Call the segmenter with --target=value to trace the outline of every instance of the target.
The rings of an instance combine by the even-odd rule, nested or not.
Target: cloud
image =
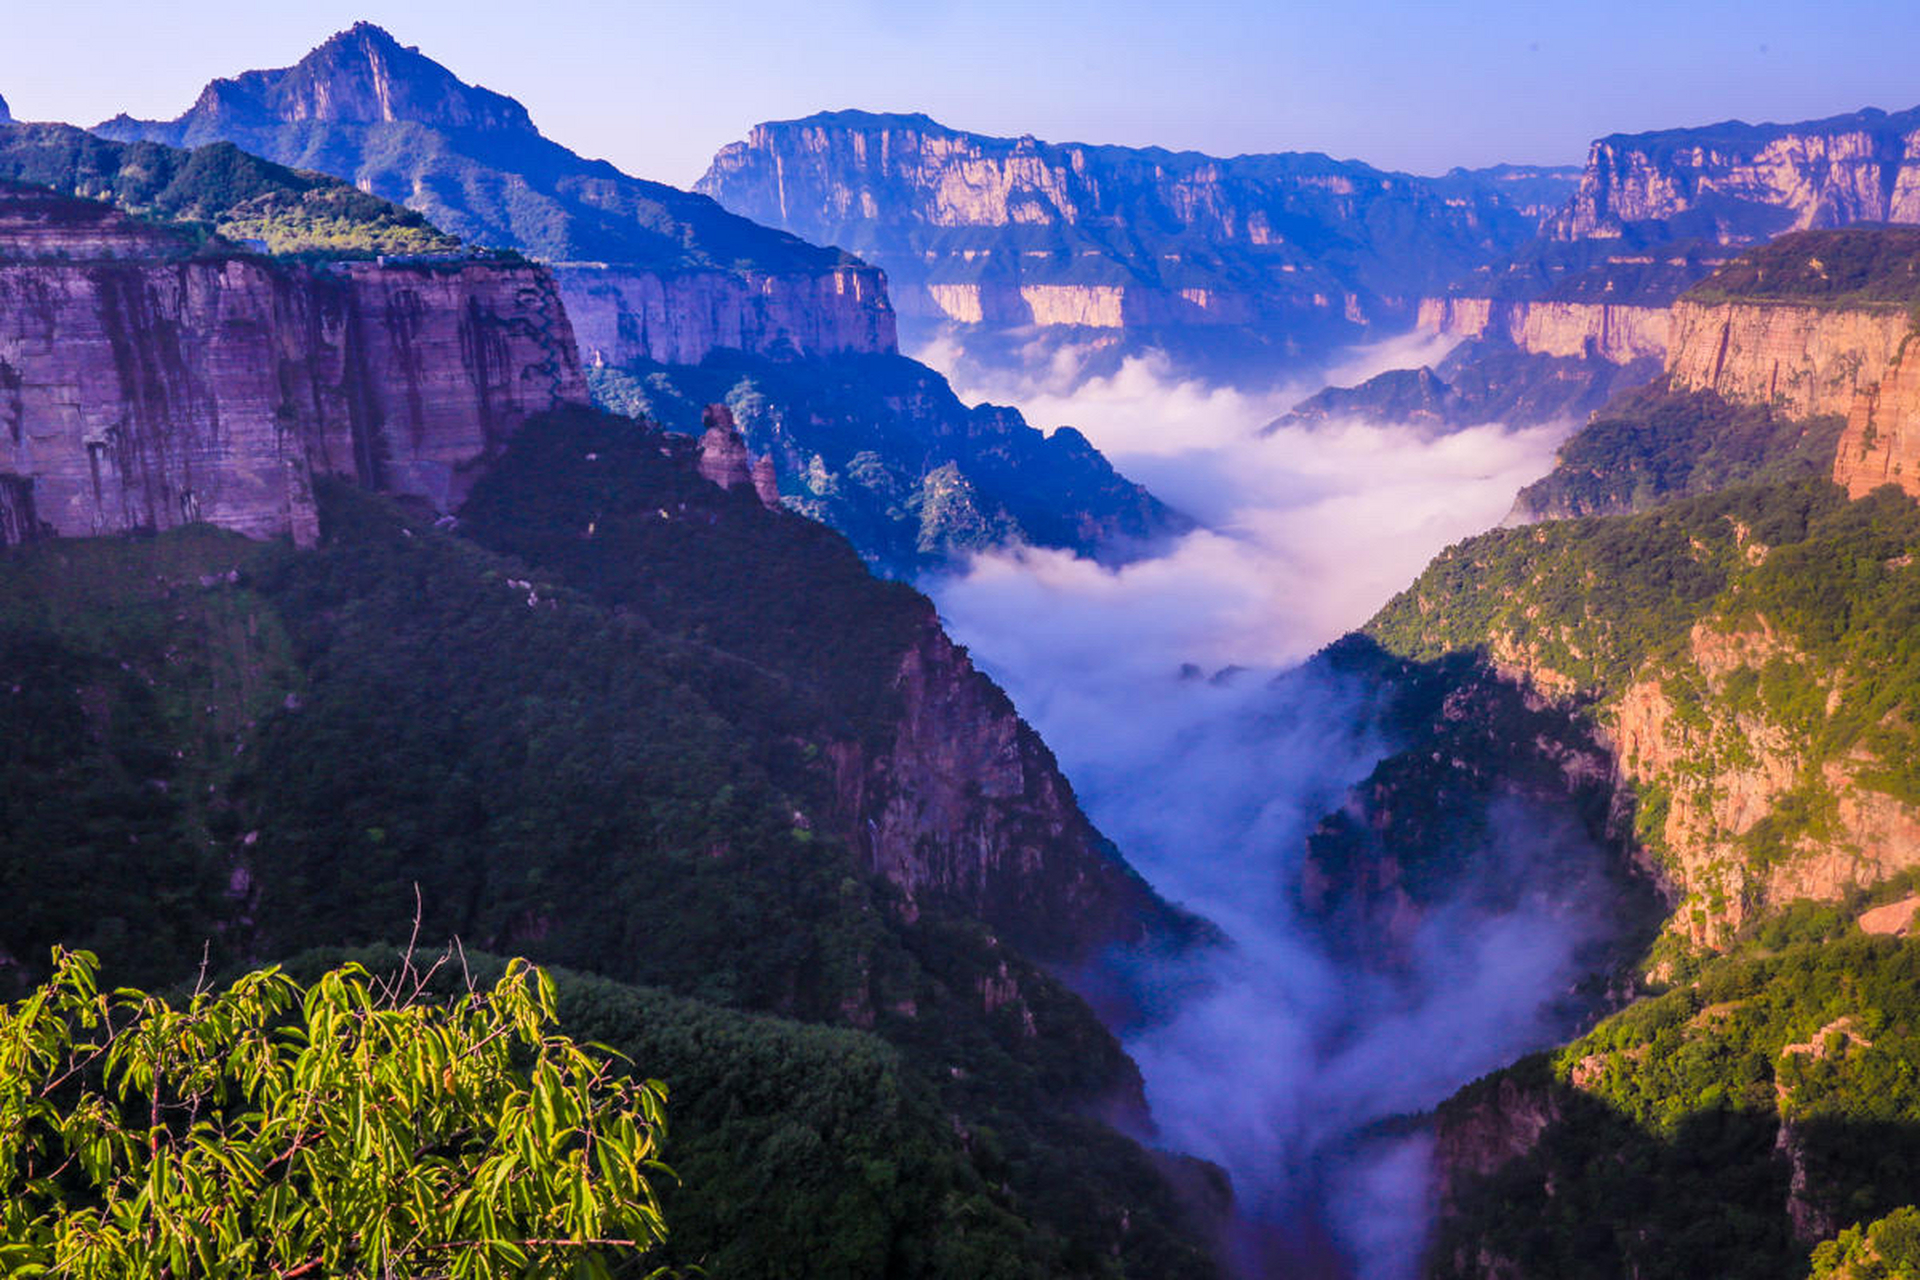
[[[1136,972],[1136,983],[1168,994],[1155,1019],[1126,1031],[1165,1142],[1218,1162],[1232,1173],[1243,1214],[1281,1244],[1255,1270],[1293,1266],[1288,1251],[1324,1232],[1357,1276],[1395,1280],[1414,1275],[1432,1197],[1429,1135],[1382,1123],[1432,1106],[1472,1079],[1563,1033],[1559,1009],[1585,945],[1607,926],[1576,881],[1603,861],[1578,828],[1542,812],[1502,812],[1486,846],[1456,851],[1472,870],[1461,893],[1422,920],[1402,968],[1388,973],[1360,967],[1300,916],[1295,897],[1307,833],[1394,746],[1368,729],[1367,691],[1296,663],[1373,613],[1444,545],[1498,522],[1518,488],[1546,471],[1565,426],[1514,431],[1494,423],[1441,435],[1353,420],[1258,434],[1299,389],[1252,393],[1181,378],[1160,358],[1129,358],[1110,378],[1079,378],[1067,352],[1052,365],[988,390],[1041,425],[1076,424],[1127,473],[1207,523],[1161,558],[1112,570],[1056,552],[982,556],[965,575],[929,585],[949,626],[1050,741],[1092,816],[1160,891],[1216,920],[1234,942],[1194,973]],[[1343,376],[1361,378],[1384,361],[1437,358],[1428,339],[1354,352]]]

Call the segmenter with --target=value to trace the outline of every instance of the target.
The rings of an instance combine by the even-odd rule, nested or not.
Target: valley
[[[1296,148],[1230,155],[949,127],[943,112],[840,110],[739,124],[691,191],[637,176],[550,138],[528,107],[361,20],[284,66],[214,78],[169,120],[138,99],[92,129],[0,117],[0,917],[0,1261],[23,1274],[890,1277],[1254,1278],[1900,1276],[1920,1265],[1919,918],[1920,390],[1909,351],[1920,328],[1920,117],[1910,110],[1606,134],[1581,166],[1493,163],[1421,176]],[[258,1101],[350,1058],[349,1121],[274,1120]],[[462,1048],[436,1019],[511,1018]]]

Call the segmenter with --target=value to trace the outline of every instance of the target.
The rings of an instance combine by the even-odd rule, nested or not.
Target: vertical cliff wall
[[[1597,139],[1571,198],[1542,228],[1542,236],[1510,260],[1456,281],[1445,295],[1421,300],[1418,323],[1428,330],[1471,338],[1493,331],[1531,353],[1560,356],[1586,351],[1612,363],[1665,354],[1663,310],[1689,286],[1706,277],[1740,249],[1792,231],[1869,222],[1920,222],[1920,108],[1892,115],[1875,110],[1799,124],[1750,126],[1740,122]]]
[[[1311,341],[1316,328],[1350,335],[1373,323],[1405,321],[1414,296],[1516,248],[1572,185],[1566,171],[1510,168],[1422,179],[1310,153],[1215,158],[1197,153],[992,137],[948,128],[926,117],[847,111],[761,125],[719,152],[697,188],[747,217],[850,250],[887,268],[902,316],[968,325],[1106,329],[1280,325],[1294,341]]]
[[[1636,359],[1665,357],[1669,334],[1669,313],[1665,306],[1464,297],[1422,298],[1417,309],[1417,326],[1426,331],[1469,339],[1502,337],[1528,353],[1556,357],[1592,357],[1616,364],[1626,364]]]
[[[1850,413],[1858,390],[1879,383],[1910,325],[1905,308],[1894,306],[1826,307],[1771,300],[1711,302],[1682,300],[1672,308],[1668,373],[1676,391],[1711,390],[1732,402],[1775,406],[1789,417]]]
[[[1796,229],[1835,227],[1855,222],[1920,222],[1920,108],[1893,114],[1870,109],[1818,121],[1752,126],[1736,120],[1698,128],[1605,137],[1594,142],[1574,197],[1546,228],[1554,239],[1619,238],[1639,224],[1687,219],[1691,232],[1729,243],[1749,243]]]
[[[861,265],[838,266],[807,272],[646,271],[639,268],[572,264],[554,268],[585,362],[620,367],[639,363],[696,364],[717,349],[778,358],[894,353],[897,346],[894,316],[883,272]]]
[[[1,525],[9,542],[44,534],[87,535],[206,521],[254,536],[288,533],[305,542],[317,530],[309,479],[319,470],[450,507],[459,503],[483,464],[528,414],[586,397],[572,336],[551,279],[539,268],[490,262],[346,263],[304,267],[248,256],[188,256],[179,242],[96,204],[15,193],[0,196],[0,478],[9,496]]]
[[[1890,482],[1920,498],[1920,357],[1916,356],[1911,336],[1907,334],[1877,383],[1856,389],[1836,452],[1832,479],[1856,499]]]

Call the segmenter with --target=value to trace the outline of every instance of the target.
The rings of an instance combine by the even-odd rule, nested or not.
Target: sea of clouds
[[[1295,895],[1307,833],[1393,746],[1365,727],[1368,695],[1302,660],[1369,617],[1446,545],[1498,523],[1518,488],[1547,471],[1567,425],[1510,430],[1496,423],[1443,432],[1352,420],[1262,429],[1322,383],[1352,384],[1381,369],[1436,362],[1445,345],[1416,337],[1360,351],[1320,377],[1258,393],[1200,384],[1153,355],[1127,359],[1112,376],[1087,378],[1067,349],[1036,370],[956,387],[965,398],[1017,405],[1037,427],[1077,426],[1125,473],[1203,524],[1159,557],[1112,569],[1062,553],[1027,551],[979,557],[966,573],[927,584],[949,626],[1051,743],[1091,815],[1163,894],[1218,922],[1232,943],[1198,961],[1201,973],[1134,974],[1143,989],[1177,993],[1124,1036],[1143,1072],[1162,1144],[1216,1161],[1233,1175],[1240,1220],[1232,1245],[1246,1273],[1403,1279],[1414,1274],[1431,1215],[1430,1133],[1411,1116],[1557,1034],[1554,1009],[1579,974],[1577,955],[1604,927],[1566,881],[1566,866],[1601,866],[1581,831],[1533,813],[1511,813],[1484,848],[1461,851],[1475,869],[1459,897],[1424,917],[1404,964],[1389,972],[1355,965],[1298,916]],[[1518,906],[1490,916],[1471,889],[1475,877],[1502,877]],[[939,368],[950,354],[935,348],[920,355]]]

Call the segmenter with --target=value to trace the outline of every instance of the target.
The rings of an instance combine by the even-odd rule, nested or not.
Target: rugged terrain
[[[98,948],[128,980],[177,981],[199,964],[255,963],[315,945],[407,939],[417,904],[423,930],[663,990],[601,998],[656,1010],[639,1040],[695,1099],[676,1135],[717,1182],[687,1193],[695,1240],[752,1272],[778,1257],[792,1274],[981,1274],[982,1255],[951,1233],[955,1198],[914,1189],[944,1178],[984,1238],[1025,1237],[988,1274],[1204,1273],[1200,1227],[1153,1160],[1095,1116],[1146,1132],[1138,1075],[1090,1010],[1037,962],[1071,971],[1115,945],[1182,947],[1206,940],[1205,929],[1155,897],[1084,818],[1045,747],[942,633],[928,602],[904,586],[873,580],[838,534],[762,503],[721,420],[705,444],[574,407],[526,421],[451,522],[334,479],[317,483],[322,539],[310,550],[194,525],[144,539],[51,539],[0,558],[9,589],[0,633],[14,692],[0,701],[12,747],[0,786],[0,878],[24,904],[4,925],[8,981],[31,979],[52,940]],[[888,1174],[834,1118],[844,1108],[885,1113],[903,1145],[938,1163]],[[744,1019],[751,1010],[864,1033],[852,1038]],[[1217,1212],[1223,1195],[1203,1168],[1182,1175]],[[750,1231],[726,1226],[753,1204],[765,1209]],[[795,1060],[818,1067],[812,1079],[782,1075]]]
[[[983,413],[959,406],[939,375],[898,355],[894,314],[884,273],[838,249],[825,248],[728,212],[706,197],[625,175],[606,162],[586,160],[540,134],[519,102],[472,84],[364,22],[324,43],[294,66],[216,81],[174,122],[140,122],[122,116],[97,127],[104,137],[187,146],[223,141],[284,164],[331,173],[419,212],[469,243],[521,251],[551,265],[596,393],[623,411],[654,406],[671,426],[687,421],[669,408],[679,387],[701,386],[702,402],[731,398],[757,449],[776,458],[776,485],[799,507],[842,528],[875,565],[902,575],[947,566],[973,552],[1022,542],[1121,559],[1189,525],[1121,477],[1082,440],[1055,441],[1009,412]],[[909,396],[861,396],[822,418],[814,404],[843,395],[848,366],[885,370],[887,382],[925,389]],[[1033,520],[1032,492],[1053,490],[1052,519]],[[737,400],[750,394],[768,408],[750,413]],[[782,423],[777,433],[762,428],[770,413]],[[668,384],[647,394],[640,381]]]
[[[1745,248],[1793,231],[1827,229],[1851,224],[1920,222],[1920,109],[1891,114],[1872,109],[1827,119],[1782,125],[1737,122],[1597,139],[1573,195],[1540,227],[1540,235],[1505,260],[1481,265],[1418,303],[1418,327],[1471,342],[1441,373],[1444,380],[1503,385],[1505,396],[1463,397],[1452,422],[1490,420],[1489,402],[1515,423],[1582,415],[1644,377],[1621,380],[1620,367],[1663,358],[1688,336],[1674,329],[1685,320],[1670,304]],[[1589,379],[1590,393],[1572,401],[1526,394],[1535,381],[1563,382],[1571,375]],[[1388,389],[1355,388],[1352,400],[1392,407]]]
[[[1262,357],[1267,378],[1293,358],[1407,323],[1416,297],[1519,246],[1571,187],[1569,171],[1508,167],[1421,179],[1315,154],[1248,155],[1226,159],[1188,152],[991,137],[950,128],[924,116],[844,111],[756,126],[745,141],[723,148],[698,186],[732,210],[823,243],[839,244],[887,269],[897,306],[921,340],[945,327],[987,352],[995,335],[1034,329],[1057,340],[1095,340],[1126,351],[1150,340],[1199,359]]]
[[[255,536],[289,533],[304,544],[318,536],[312,484],[316,475],[344,475],[451,510],[525,417],[587,396],[570,331],[550,277],[536,266],[458,256],[430,261],[288,263],[195,240],[94,201],[61,196],[42,188],[0,188],[0,425],[5,432],[0,531],[7,541],[170,528],[200,520]]]
[[[1915,1100],[1908,1080],[1912,947],[1858,936],[1906,931],[1920,855],[1920,791],[1913,778],[1914,549],[1920,545],[1920,488],[1902,464],[1911,408],[1901,371],[1920,283],[1914,232],[1865,228],[1790,234],[1744,254],[1673,304],[1666,373],[1653,385],[1617,399],[1565,446],[1557,472],[1522,495],[1521,512],[1550,520],[1486,534],[1447,550],[1366,628],[1389,654],[1430,664],[1475,655],[1542,709],[1560,708],[1600,749],[1587,775],[1612,791],[1607,827],[1667,889],[1667,924],[1638,981],[1660,997],[1633,1006],[1573,1047],[1485,1080],[1442,1109],[1439,1159],[1448,1198],[1431,1267],[1440,1275],[1801,1275],[1814,1243],[1911,1201]],[[1397,791],[1374,801],[1400,824],[1410,797]],[[1564,728],[1534,740],[1568,742]]]

